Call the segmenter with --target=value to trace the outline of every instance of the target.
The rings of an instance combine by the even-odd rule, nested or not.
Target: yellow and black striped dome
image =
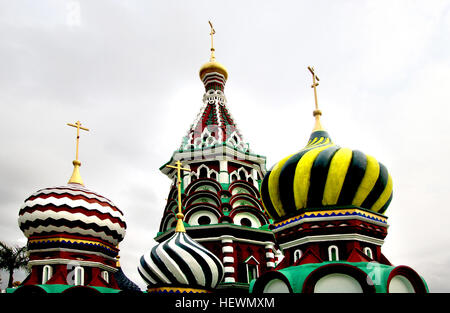
[[[354,206],[373,211],[381,214],[385,212],[392,198],[393,190],[392,179],[385,166],[372,157],[359,151],[340,147],[334,144],[326,131],[322,130],[313,131],[307,145],[302,150],[283,159],[276,164],[266,173],[261,186],[261,193],[262,201],[267,211],[274,221],[279,221],[305,210],[313,210],[326,207],[341,206]]]

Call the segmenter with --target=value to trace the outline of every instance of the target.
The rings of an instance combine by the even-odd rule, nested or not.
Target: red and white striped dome
[[[19,226],[27,238],[34,236],[43,236],[57,234],[67,234],[84,237],[100,239],[115,246],[125,237],[126,224],[123,218],[123,213],[108,199],[90,190],[79,184],[73,183],[66,185],[42,189],[34,193],[26,199],[19,212]]]

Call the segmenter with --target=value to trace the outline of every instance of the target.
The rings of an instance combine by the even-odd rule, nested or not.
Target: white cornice
[[[343,234],[331,235],[309,236],[305,237],[284,243],[279,245],[282,250],[286,249],[303,244],[315,242],[343,241],[354,240],[365,242],[377,245],[382,247],[384,240],[371,237],[355,233],[351,234]]]
[[[29,265],[31,266],[42,265],[49,265],[64,264],[76,266],[81,266],[94,267],[114,272],[118,271],[118,269],[114,267],[109,266],[99,262],[88,261],[78,260],[59,258],[53,258],[55,259],[33,260],[29,261]]]
[[[160,170],[167,175],[169,171],[165,166],[166,165],[174,162],[177,160],[183,160],[189,163],[193,163],[189,161],[207,161],[209,157],[214,156],[214,160],[220,160],[237,161],[241,160],[250,161],[260,164],[261,168],[265,163],[267,158],[264,156],[251,153],[245,153],[238,150],[230,146],[226,145],[218,145],[203,149],[197,149],[185,151],[180,151],[178,150],[174,152],[170,161],[162,166]],[[245,163],[247,166],[251,166],[249,164]],[[261,171],[265,171],[264,167]]]

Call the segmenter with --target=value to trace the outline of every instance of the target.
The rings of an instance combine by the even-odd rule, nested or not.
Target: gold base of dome
[[[81,166],[81,162],[77,160],[75,160],[71,163],[73,163],[74,167],[72,175],[68,182],[70,184],[79,184],[83,186],[84,186],[84,184],[80,174],[79,167]]]

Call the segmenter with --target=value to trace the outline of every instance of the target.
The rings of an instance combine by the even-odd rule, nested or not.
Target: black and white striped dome
[[[184,287],[204,289],[214,289],[221,281],[224,274],[224,269],[222,264],[216,256],[191,238],[185,232],[176,232],[171,238],[153,247],[151,251],[141,257],[138,271],[142,278],[147,283],[149,288],[169,286],[176,287]]]

